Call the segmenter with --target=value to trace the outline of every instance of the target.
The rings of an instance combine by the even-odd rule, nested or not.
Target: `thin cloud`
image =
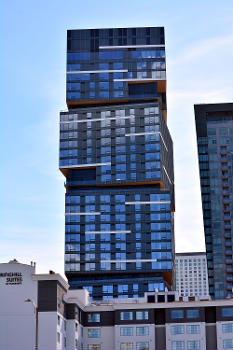
[[[215,51],[222,47],[231,48],[232,48],[233,42],[233,35],[231,34],[227,36],[226,36],[211,38],[200,41],[193,45],[185,49],[178,58],[170,61],[168,65],[175,65],[180,64],[189,63],[192,61],[196,61],[204,56],[208,54],[212,51]]]

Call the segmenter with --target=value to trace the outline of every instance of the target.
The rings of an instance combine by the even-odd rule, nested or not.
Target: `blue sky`
[[[233,102],[233,8],[231,0],[179,1],[159,0],[120,0],[116,1],[94,0],[49,0],[3,0],[0,5],[1,19],[0,29],[1,37],[1,127],[1,194],[0,261],[5,262],[13,258],[26,263],[32,260],[37,262],[37,272],[46,272],[49,268],[63,274],[64,228],[64,179],[58,169],[58,131],[59,111],[66,109],[65,100],[65,65],[66,29],[136,26],[164,26],[166,39],[168,119],[168,125],[173,138],[175,158],[176,212],[175,217],[176,251],[204,250],[204,240],[193,106],[194,103]]]

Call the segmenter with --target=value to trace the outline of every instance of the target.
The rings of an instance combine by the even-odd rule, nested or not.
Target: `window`
[[[187,310],[186,313],[187,318],[199,318],[199,310],[197,309],[193,309],[191,310]]]
[[[88,203],[90,203],[94,204],[95,202],[95,196],[86,196],[85,198],[85,202]]]
[[[120,320],[133,320],[133,312],[121,312],[120,315]]]
[[[90,60],[90,52],[82,52],[80,53],[67,53],[67,61],[75,61],[86,60]]]
[[[72,71],[80,70],[80,64],[67,64],[67,72]]]
[[[100,338],[101,332],[100,328],[92,328],[88,329],[88,338]]]
[[[200,350],[200,341],[194,340],[196,341],[188,341],[187,344],[187,349],[190,350]]]
[[[100,250],[105,251],[110,251],[111,249],[111,245],[108,243],[101,243],[100,246]]]
[[[110,202],[110,196],[108,195],[101,195],[100,198],[101,203],[109,204]]]
[[[100,51],[99,54],[99,59],[110,60],[119,59],[123,58],[123,52],[121,51],[113,51],[109,50],[111,51]]]
[[[98,313],[89,313],[88,316],[88,322],[100,322],[100,314]]]
[[[58,314],[57,321],[58,325],[60,325],[60,316]]]
[[[223,349],[232,349],[233,345],[233,340],[231,339],[226,339],[224,340],[223,341]]]
[[[126,263],[124,262],[117,262],[115,265],[116,270],[126,270]]]
[[[141,327],[136,327],[136,335],[138,336],[142,336],[149,335],[149,327],[147,326],[139,326]]]
[[[136,345],[136,350],[149,350],[149,342],[137,342]]]
[[[184,341],[172,341],[172,350],[184,350]]]
[[[61,333],[57,332],[57,342],[60,343],[60,334]]]
[[[103,241],[108,242],[112,239],[111,238],[110,234],[100,234],[100,240]]]
[[[180,334],[184,334],[184,326],[182,325],[173,325],[175,326],[171,326],[171,334],[173,335]]]
[[[199,334],[200,332],[200,325],[187,325],[186,328],[187,333],[190,334]]]
[[[222,324],[222,332],[225,333],[232,333],[233,331],[233,323],[228,323],[226,324]]]
[[[113,285],[103,285],[102,288],[103,293],[109,293],[107,294],[113,293]]]
[[[95,263],[85,263],[85,271],[88,271],[95,270]]]
[[[103,270],[111,270],[111,264],[112,263],[108,262],[101,261],[100,264],[100,269]]]
[[[128,285],[118,285],[118,293],[121,293],[128,292]]]
[[[100,82],[99,84],[99,88],[102,90],[108,90],[109,86],[109,83],[107,82]]]
[[[123,79],[123,72],[114,72],[113,75],[113,79]]]
[[[99,65],[99,69],[102,70],[108,70],[109,68],[108,63],[100,63]]]
[[[179,319],[184,318],[184,310],[171,310],[170,315],[172,320],[173,319]]]
[[[123,63],[121,62],[116,62],[118,63],[113,63],[113,69],[117,69],[115,70],[119,69],[122,69],[123,67]]]
[[[116,243],[115,248],[116,246],[116,250],[126,250],[126,244],[124,243]]]
[[[114,91],[114,97],[119,97],[123,96],[123,91],[119,90],[118,91]]]
[[[101,350],[101,345],[99,344],[88,344],[88,348],[86,349],[91,350]]]
[[[137,311],[136,314],[136,320],[148,320],[148,311]]]
[[[99,79],[100,81],[104,80],[108,80],[109,76],[108,73],[99,73]]]
[[[95,260],[95,253],[86,253],[85,255],[85,259],[86,261],[90,261]]]
[[[120,350],[133,350],[133,343],[129,342],[124,342],[120,344]]]
[[[233,317],[233,307],[228,307],[230,308],[222,308],[222,316],[225,317]]]
[[[123,336],[132,336],[133,334],[133,328],[131,327],[121,327],[120,330],[120,335]]]

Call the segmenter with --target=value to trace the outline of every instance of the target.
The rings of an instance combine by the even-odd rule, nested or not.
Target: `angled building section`
[[[146,292],[155,289],[164,290],[165,286],[171,289],[173,285],[174,251],[174,231],[173,227],[174,197],[173,153],[172,140],[167,126],[164,28],[117,28],[115,29],[71,30],[67,33],[67,101],[68,111],[60,113],[60,169],[66,178],[66,236],[65,273],[72,288],[87,288],[94,299],[141,296]]]
[[[233,103],[223,103],[221,104],[209,104],[195,105],[195,111],[198,151],[202,199],[203,216],[204,224],[206,248],[208,270],[209,286],[209,291],[212,298],[220,299],[232,296],[233,280],[233,262],[232,258],[233,252],[233,183]]]

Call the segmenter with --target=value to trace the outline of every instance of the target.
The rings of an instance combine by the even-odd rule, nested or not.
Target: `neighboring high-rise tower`
[[[68,112],[60,112],[60,169],[66,178],[65,272],[71,288],[87,288],[94,299],[143,296],[145,291],[162,290],[173,285],[174,251],[174,234],[173,223],[174,201],[173,146],[166,122],[166,80],[164,28],[126,28],[79,30],[69,30],[67,34],[67,100]]]
[[[203,215],[206,247],[210,297],[218,299],[232,296],[233,280],[233,262],[232,258],[233,252],[233,103],[224,103],[222,104],[211,104],[195,105],[195,111],[198,151],[201,184]]]
[[[206,252],[188,252],[186,253],[175,253],[176,273],[176,291],[178,291],[180,296],[186,296],[184,297],[194,296],[198,296],[204,298],[209,298],[208,276],[207,269]]]

